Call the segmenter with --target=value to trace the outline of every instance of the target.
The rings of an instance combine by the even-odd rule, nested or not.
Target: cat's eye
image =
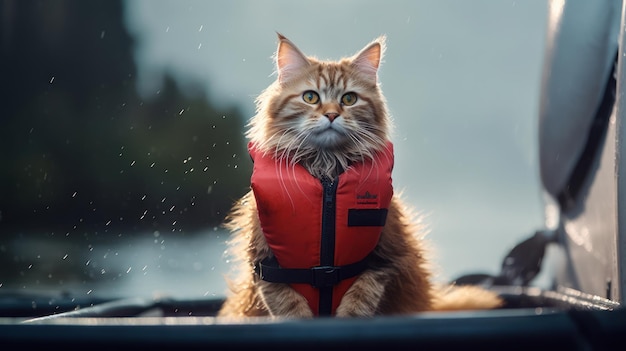
[[[357,100],[357,96],[356,93],[350,92],[345,94],[341,97],[341,104],[346,106],[350,106],[355,104]]]
[[[303,93],[303,97],[302,95],[304,101],[310,104],[315,104],[319,102],[319,94],[314,91],[308,90]]]

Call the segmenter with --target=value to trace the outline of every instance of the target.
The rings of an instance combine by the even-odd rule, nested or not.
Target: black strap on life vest
[[[275,283],[298,284],[309,284],[316,288],[332,287],[341,281],[358,275],[368,268],[370,259],[370,255],[361,260],[351,264],[340,266],[320,266],[302,269],[296,268],[284,268],[280,267],[275,257],[271,256],[264,259],[255,265],[255,271],[260,277],[264,281]]]

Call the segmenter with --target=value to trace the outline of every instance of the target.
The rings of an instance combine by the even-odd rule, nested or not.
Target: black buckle
[[[311,268],[312,276],[312,284],[315,288],[330,287],[336,285],[339,281],[339,271],[340,267],[330,266],[319,266]]]

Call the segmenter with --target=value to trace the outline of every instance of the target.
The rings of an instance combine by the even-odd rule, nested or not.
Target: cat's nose
[[[333,122],[336,117],[340,115],[339,114],[334,112],[328,112],[330,113],[326,113],[325,116],[330,120],[328,121]]]

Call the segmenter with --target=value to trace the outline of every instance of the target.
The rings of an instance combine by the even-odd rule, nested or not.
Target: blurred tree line
[[[55,231],[110,232],[122,228],[128,233],[147,230],[186,231],[219,225],[235,200],[247,190],[251,166],[243,137],[244,119],[236,108],[220,110],[210,105],[202,88],[196,96],[184,96],[170,77],[154,99],[142,101],[135,89],[135,65],[132,54],[134,44],[123,23],[123,3],[114,0],[94,1],[70,0],[46,1],[22,0],[3,0],[0,4],[0,83],[0,228],[1,232]]]

